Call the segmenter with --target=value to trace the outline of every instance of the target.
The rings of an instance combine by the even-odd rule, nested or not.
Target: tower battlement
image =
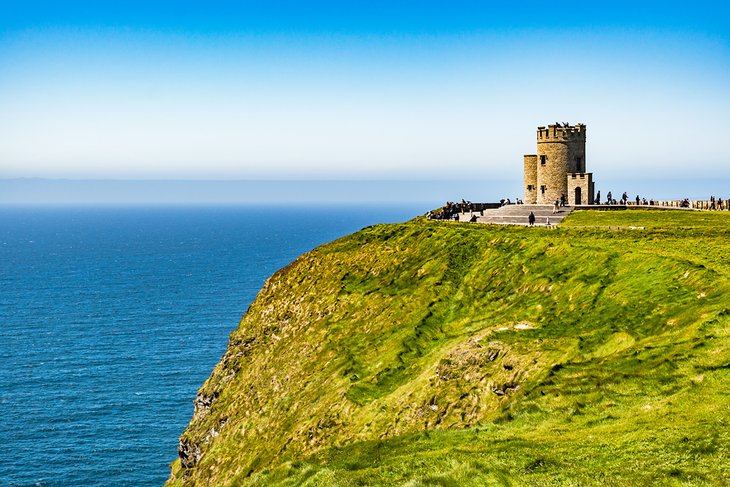
[[[546,126],[541,126],[537,128],[537,137],[538,143],[543,142],[577,140],[581,140],[585,141],[586,137],[586,124],[579,123],[574,125],[557,123]]]

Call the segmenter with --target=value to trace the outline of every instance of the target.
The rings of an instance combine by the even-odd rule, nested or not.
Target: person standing
[[[534,226],[535,220],[535,216],[533,212],[531,211],[528,216],[528,222],[529,226]]]

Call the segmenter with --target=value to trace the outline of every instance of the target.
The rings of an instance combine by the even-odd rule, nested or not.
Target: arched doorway
[[[581,189],[580,187],[576,187],[575,190],[575,205],[580,205],[582,204],[581,199]]]

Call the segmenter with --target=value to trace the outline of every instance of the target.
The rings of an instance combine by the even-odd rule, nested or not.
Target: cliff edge
[[[403,224],[373,226],[313,250],[270,277],[230,338],[227,352],[197,394],[193,418],[180,439],[179,454],[167,485],[482,485],[644,484],[658,482],[685,484],[730,483],[730,396],[727,388],[730,378],[730,215],[636,212],[575,212],[556,230],[414,220]],[[644,229],[606,230],[630,226]]]

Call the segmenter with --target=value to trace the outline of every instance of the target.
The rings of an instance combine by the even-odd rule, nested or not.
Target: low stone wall
[[[702,210],[709,211],[719,210],[726,211],[730,210],[730,201],[723,200],[722,203],[715,202],[715,206],[714,210],[710,210],[712,203],[708,200],[688,200],[689,206],[682,206],[683,200],[656,200],[646,204],[641,203],[638,205],[633,201],[629,201],[626,205],[620,204],[606,204],[605,202],[597,205],[577,205],[573,208],[585,210],[616,210],[639,209],[654,209],[659,210],[682,209]]]
[[[688,200],[689,206],[687,208],[703,210],[710,210],[712,205],[711,200]],[[656,201],[655,199],[653,206],[681,208],[684,200],[664,200]],[[724,199],[721,203],[715,202],[714,210],[730,210],[730,201]],[[636,206],[636,203],[629,201],[629,206]],[[642,207],[647,205],[638,205]]]
[[[473,207],[473,211],[482,211],[487,209],[491,209],[498,208],[502,206],[500,203],[472,203]]]

